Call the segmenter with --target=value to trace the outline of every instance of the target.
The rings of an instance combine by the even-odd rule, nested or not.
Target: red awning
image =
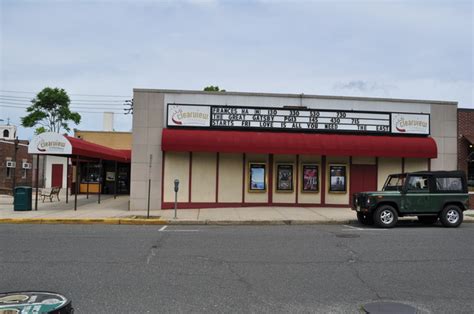
[[[437,158],[437,147],[435,141],[429,137],[416,137],[357,135],[293,133],[267,132],[225,131],[163,129],[162,138],[162,151],[176,151],[240,153],[305,154],[335,156],[367,156],[390,157]]]
[[[114,149],[80,139],[68,136],[65,136],[72,145],[72,155],[76,155],[84,157],[99,159],[116,161],[128,163],[130,162],[130,150],[122,150]]]

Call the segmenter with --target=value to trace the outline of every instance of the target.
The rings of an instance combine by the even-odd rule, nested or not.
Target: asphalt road
[[[395,301],[414,307],[423,313],[474,313],[474,224],[465,224],[456,229],[407,223],[390,230],[384,230],[340,225],[286,226],[169,226],[160,232],[161,226],[69,225],[0,225],[0,292],[24,290],[43,290],[61,293],[70,298],[77,313],[240,312],[273,313],[277,312],[358,313],[364,304],[380,301]]]

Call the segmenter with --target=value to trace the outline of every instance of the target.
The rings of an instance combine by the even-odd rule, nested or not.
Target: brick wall
[[[28,141],[20,140],[19,142],[16,159],[16,170],[10,169],[10,175],[9,177],[6,166],[6,162],[9,160],[14,161],[15,149],[14,141],[8,140],[0,140],[0,194],[10,194],[13,184],[13,174],[15,174],[16,180],[16,186],[26,185],[31,186],[32,182],[32,174],[33,170],[31,169],[26,170],[26,177],[23,177],[24,173],[22,167],[22,163],[25,162],[32,164],[32,156],[28,154],[27,149]]]
[[[458,112],[458,169],[462,170],[467,172],[467,162],[466,160],[469,153],[469,142],[462,136],[466,134],[474,136],[474,109],[459,109]]]
[[[471,138],[474,138],[474,109],[459,109],[458,112],[458,169],[466,172],[467,175],[468,165],[467,160],[470,149],[469,145],[471,144],[462,135],[471,135]],[[474,209],[474,194],[470,194],[470,208]]]

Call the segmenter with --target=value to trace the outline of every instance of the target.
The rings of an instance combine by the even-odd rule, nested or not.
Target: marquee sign
[[[429,134],[429,115],[410,114],[396,113],[392,113],[392,133],[409,134]]]
[[[210,106],[181,105],[168,105],[168,126],[179,126],[210,127]]]
[[[181,104],[168,104],[167,127],[197,127],[225,129],[256,129],[279,130],[313,132],[336,132],[398,134],[410,134],[429,135],[430,130],[429,123],[429,114],[416,114],[337,110],[322,110],[312,109],[226,106],[189,105]]]
[[[49,154],[68,155],[72,154],[72,148],[71,144],[66,137],[58,133],[52,132],[46,132],[38,135],[34,137],[31,141],[28,146],[28,154]]]

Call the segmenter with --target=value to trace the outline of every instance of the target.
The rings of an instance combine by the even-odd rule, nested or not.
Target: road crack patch
[[[348,245],[342,242],[339,242],[335,245],[343,251],[348,255],[346,262],[349,267],[352,271],[353,275],[370,291],[380,300],[383,299],[375,289],[363,278],[356,266],[357,262],[359,262],[359,254],[348,246]]]

